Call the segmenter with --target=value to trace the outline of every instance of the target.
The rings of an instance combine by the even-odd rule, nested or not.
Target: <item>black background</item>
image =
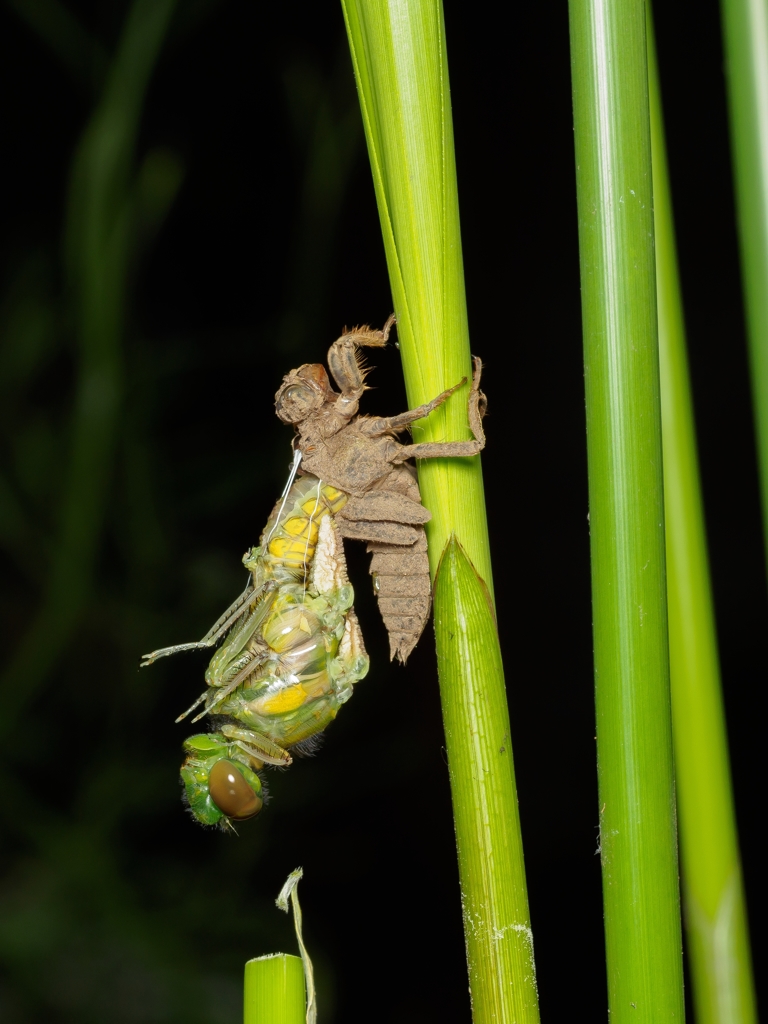
[[[184,729],[172,721],[199,691],[206,657],[192,655],[137,672],[141,652],[201,635],[242,586],[241,553],[256,540],[285,478],[291,433],[274,418],[273,395],[284,371],[320,358],[346,323],[383,323],[392,304],[339,5],[302,0],[288,5],[181,0],[144,105],[137,161],[158,146],[184,175],[178,194],[153,242],[138,252],[125,331],[124,399],[89,601],[35,697],[3,731],[0,866],[0,1015],[7,1023],[149,1021],[222,1024],[240,1019],[241,966],[248,957],[295,948],[290,923],[272,904],[288,872],[301,863],[305,935],[318,972],[321,1021],[469,1021],[469,1007],[449,793],[430,629],[405,670],[390,664],[361,549],[349,561],[372,667],[315,758],[270,776],[272,802],[236,839],[197,828],[181,809],[176,778]],[[606,1012],[593,717],[586,465],[567,4],[516,4],[502,20],[487,7],[445,0],[472,346],[487,362],[488,446],[483,458],[543,1019],[603,1019]],[[758,965],[762,954],[754,892],[762,865],[754,791],[759,776],[766,594],[729,158],[718,7],[674,1],[657,10],[658,39],[736,798]],[[76,373],[60,244],[70,161],[94,101],[18,12],[6,6],[0,35],[6,175],[1,239],[3,366],[13,364],[31,329],[46,336],[22,384],[7,375],[2,386],[2,486],[23,509],[28,532],[1,531],[3,645],[10,659],[41,601],[47,561],[26,556],[52,550]],[[390,414],[406,407],[396,349],[379,354],[366,409]],[[72,10],[108,53],[115,48],[126,4],[80,0]]]

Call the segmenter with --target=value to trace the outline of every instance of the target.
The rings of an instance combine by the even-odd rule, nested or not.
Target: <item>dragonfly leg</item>
[[[209,690],[205,690],[193,703],[193,704],[175,719],[175,723],[179,723],[204,701],[208,695]]]
[[[429,402],[423,404],[415,409],[390,417],[381,417],[368,421],[363,421],[363,427],[366,433],[372,436],[380,436],[387,433],[402,431],[413,422],[426,417],[433,411],[445,402],[449,397],[466,383],[467,379],[465,376],[458,384],[446,390]]]
[[[219,618],[202,639],[201,643],[213,644],[231,628],[232,623],[244,613],[251,604],[257,592],[254,588],[251,576],[244,590]]]
[[[365,326],[355,328],[346,332],[332,344],[328,352],[328,365],[331,373],[342,394],[336,403],[337,411],[348,419],[357,412],[358,403],[365,389],[365,382],[366,371],[362,357],[358,351],[360,347],[384,347],[387,343],[391,329],[395,322],[395,317],[393,313],[386,322],[382,330],[375,330]]]
[[[175,645],[157,650],[143,656],[140,667],[147,667],[160,658],[169,656],[183,651],[208,649],[216,645],[221,638],[231,629],[234,624],[249,608],[256,597],[261,595],[265,587],[255,591],[251,579],[243,592],[221,616],[201,640],[188,643]]]
[[[292,762],[291,755],[276,743],[264,736],[252,730],[225,723],[219,730],[225,737],[234,741],[247,753],[262,762],[280,766],[289,766]]]
[[[482,370],[482,362],[478,357],[474,357],[474,366],[473,381],[468,403],[468,413],[469,425],[475,439],[471,441],[441,442],[429,442],[402,446],[390,460],[396,465],[412,458],[416,459],[471,456],[478,454],[485,446],[486,441],[481,419],[485,414],[487,404],[486,397],[479,387]]]
[[[247,678],[261,665],[262,658],[253,658],[237,674],[230,682],[221,689],[209,687],[174,721],[178,723],[184,719],[203,702],[210,699],[204,710],[192,719],[193,725],[207,714],[212,711]]]
[[[238,670],[231,679],[227,679],[226,674],[220,683],[208,690],[203,696],[208,696],[210,699],[205,709],[193,719],[192,723],[197,722],[207,714],[213,711],[233,692],[244,682],[262,665],[269,650],[266,644],[261,643],[252,650],[246,662],[240,661]],[[200,703],[200,699],[193,707]]]

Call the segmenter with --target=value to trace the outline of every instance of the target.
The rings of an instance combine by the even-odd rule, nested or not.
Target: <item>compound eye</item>
[[[283,399],[291,404],[301,405],[308,404],[311,397],[307,388],[300,385],[293,385],[284,392]]]
[[[252,789],[234,763],[224,758],[215,763],[210,772],[209,781],[210,796],[221,811],[230,818],[237,820],[244,820],[252,817],[261,811],[263,801]]]
[[[277,412],[279,417],[286,422],[295,423],[300,421],[308,416],[315,405],[313,392],[308,388],[299,384],[288,387],[279,393],[277,401]]]

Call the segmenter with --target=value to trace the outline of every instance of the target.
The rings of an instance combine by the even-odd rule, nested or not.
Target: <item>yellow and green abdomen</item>
[[[289,492],[284,503],[279,503],[269,521],[262,537],[261,544],[267,559],[276,561],[288,568],[299,570],[308,567],[313,558],[318,537],[320,521],[326,516],[336,514],[346,503],[348,498],[345,493],[308,475],[296,481]]]

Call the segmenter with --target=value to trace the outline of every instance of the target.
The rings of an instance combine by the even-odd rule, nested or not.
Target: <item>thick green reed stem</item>
[[[305,1024],[305,993],[304,970],[301,958],[285,954],[275,954],[248,961],[245,966],[244,995],[244,1024]]]
[[[670,663],[675,759],[688,948],[698,1024],[754,1024],[756,1013],[723,708],[691,395],[657,65],[652,30],[649,24],[648,45],[662,413]]]
[[[422,496],[433,517],[428,527],[432,573],[443,560],[435,585],[435,628],[457,839],[474,1022],[533,1022],[539,1021],[527,897],[502,666],[491,598],[492,582],[480,463],[476,458],[424,461],[418,466]],[[471,372],[443,13],[440,0],[342,0],[359,94],[389,270],[410,407],[426,401]],[[468,439],[465,389],[413,429],[414,441]]]
[[[732,144],[741,253],[741,265],[745,300],[766,545],[765,550],[768,557],[768,3],[764,0],[722,0],[722,8]]]
[[[504,688],[489,684],[504,677],[490,596],[456,538],[451,538],[441,561],[435,588],[434,609],[435,629],[438,636],[438,667],[458,845],[474,1021],[538,1021],[532,934],[528,921],[523,862],[512,753],[509,732],[500,732],[500,723],[509,722]]]
[[[645,6],[642,0],[570,0],[570,10],[587,412],[600,822],[609,999],[612,1024],[681,1021],[684,1015],[668,657],[660,405],[653,237],[653,205],[646,58]]]

